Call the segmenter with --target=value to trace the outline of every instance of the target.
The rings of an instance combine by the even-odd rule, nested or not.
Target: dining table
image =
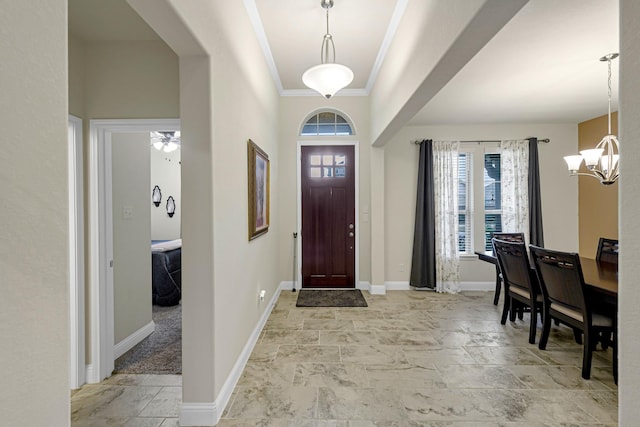
[[[618,299],[618,264],[612,263],[602,262],[590,257],[580,256],[580,262],[585,284],[593,301],[598,304],[613,306],[617,307]],[[500,275],[497,259],[492,251],[476,251],[475,253],[480,260],[493,264],[496,268],[496,285],[498,290],[500,280],[499,273]],[[494,303],[497,304],[497,297]]]

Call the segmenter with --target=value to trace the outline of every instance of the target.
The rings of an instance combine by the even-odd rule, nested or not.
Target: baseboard
[[[279,289],[282,291],[291,291],[293,287],[294,283],[293,281],[281,281],[280,284]],[[296,288],[297,289],[299,290],[300,288],[298,284],[295,285],[297,285]]]
[[[369,288],[369,293],[372,295],[385,295],[386,293],[386,285],[379,285],[371,284]]]
[[[274,294],[255,327],[232,369],[215,401],[211,403],[195,403],[183,402],[181,406],[180,417],[180,426],[203,426],[216,425],[220,419],[221,415],[229,401],[232,393],[238,382],[263,328],[267,321],[279,297],[284,282],[282,282]],[[292,282],[289,282],[289,287],[284,286],[286,290],[291,290],[291,286]]]
[[[460,282],[460,291],[495,291],[496,286],[495,281],[491,282]]]
[[[115,345],[113,353],[114,355],[114,360],[118,358],[128,351],[134,347],[152,333],[154,332],[155,328],[155,323],[152,321],[146,325],[136,331]]]
[[[85,379],[88,384],[98,383],[101,381],[98,379],[94,378],[95,373],[94,368],[92,364],[87,364],[86,367],[86,372]]]
[[[356,289],[359,289],[363,291],[370,291],[371,285],[368,281],[359,281],[356,287]]]
[[[495,291],[495,282],[482,282],[466,281],[460,283],[460,291]],[[387,291],[398,290],[410,290],[411,288],[408,281],[387,281],[384,285]]]
[[[220,418],[218,409],[215,402],[210,403],[182,403],[181,408],[179,423],[180,426],[212,426],[216,425]]]
[[[386,290],[410,290],[411,288],[408,281],[388,281],[384,283]]]

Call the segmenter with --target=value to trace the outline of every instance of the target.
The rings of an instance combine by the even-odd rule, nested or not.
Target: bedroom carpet
[[[181,309],[182,305],[178,305],[169,307],[153,306],[153,312],[152,317],[155,324],[155,331],[141,342],[116,360],[113,374],[181,374]]]
[[[296,304],[296,307],[368,307],[368,306],[364,297],[359,289],[345,290],[312,290],[302,289],[299,293]]]

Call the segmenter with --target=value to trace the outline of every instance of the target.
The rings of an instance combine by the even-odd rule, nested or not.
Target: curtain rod
[[[459,141],[457,142],[464,143],[498,143],[502,141],[500,140],[465,140],[463,141]],[[546,143],[550,143],[550,139],[548,138],[544,138],[546,139],[538,139],[538,142]],[[419,145],[423,140],[414,140],[409,143]],[[532,139],[530,138],[525,138],[525,140]]]

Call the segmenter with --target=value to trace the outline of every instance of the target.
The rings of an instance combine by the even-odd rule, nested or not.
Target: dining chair
[[[492,237],[501,240],[511,242],[524,242],[524,233],[520,232],[518,233],[493,233]],[[496,266],[496,285],[493,304],[498,305],[502,282],[503,280],[500,271],[499,266]],[[495,255],[495,249],[494,251],[494,257]]]
[[[596,257],[596,260],[600,262],[605,262],[613,264],[618,264],[619,243],[617,239],[610,239],[601,237],[599,240]]]
[[[529,343],[534,344],[537,328],[537,314],[543,312],[542,296],[535,271],[531,268],[525,243],[500,240],[494,237],[492,242],[495,254],[501,271],[505,292],[504,305],[501,320],[501,324],[505,325],[508,314],[511,314],[510,320],[515,322],[516,306],[516,301],[529,308],[530,316]]]
[[[581,331],[584,337],[583,346],[582,378],[589,379],[591,369],[592,353],[601,336],[612,335],[613,357],[613,368],[614,378],[617,383],[617,335],[615,317],[594,312],[588,297],[578,254],[545,249],[534,245],[530,245],[530,251],[543,295],[543,328],[539,343],[539,349],[545,350],[549,336],[552,318]]]

